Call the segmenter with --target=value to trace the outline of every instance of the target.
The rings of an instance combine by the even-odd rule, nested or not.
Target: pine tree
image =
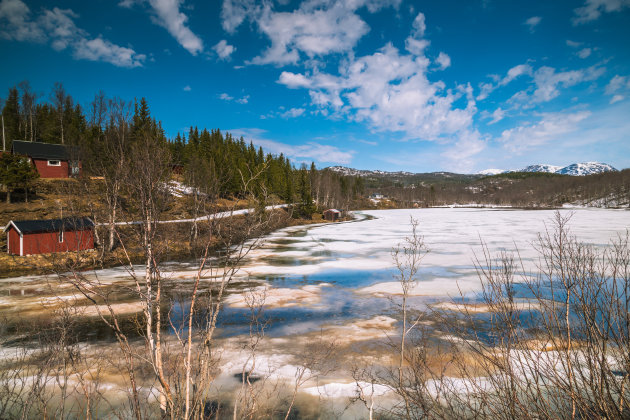
[[[315,213],[316,209],[315,205],[312,198],[311,192],[309,175],[305,165],[303,164],[299,172],[298,183],[298,193],[300,201],[298,207],[297,215],[304,218],[310,219],[313,213]]]
[[[20,125],[19,102],[19,96],[17,88],[13,87],[9,89],[9,93],[2,111],[2,116],[4,120],[4,125],[7,150],[11,150],[12,140],[21,138],[20,137],[19,129]]]
[[[0,158],[0,184],[4,185],[7,191],[6,202],[11,203],[11,193],[20,188],[24,189],[26,196],[26,200],[28,203],[28,190],[33,186],[35,181],[39,176],[33,165],[25,158],[20,156],[4,153]]]

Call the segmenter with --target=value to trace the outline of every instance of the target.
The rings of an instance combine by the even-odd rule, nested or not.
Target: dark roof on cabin
[[[58,144],[14,140],[12,143],[12,148],[13,154],[29,156],[30,158],[41,159],[68,160],[72,157],[76,159],[78,158],[78,148],[74,146],[69,146]]]
[[[93,221],[87,217],[68,217],[60,219],[38,220],[12,221],[4,228],[5,232],[12,224],[23,234],[27,233],[48,232],[70,231],[90,229],[94,227]]]

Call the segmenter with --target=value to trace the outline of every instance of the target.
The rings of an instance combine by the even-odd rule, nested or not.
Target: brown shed
[[[341,211],[340,211],[336,209],[328,209],[323,212],[323,216],[325,220],[334,221],[335,221],[341,218]]]
[[[69,217],[61,219],[17,221],[10,221],[4,229],[7,236],[7,253],[21,256],[57,252],[64,252],[94,249],[94,223],[88,217],[74,218]]]

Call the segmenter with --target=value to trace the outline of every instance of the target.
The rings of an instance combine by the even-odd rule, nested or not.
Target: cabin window
[[[64,239],[64,232],[62,231],[60,231],[58,237],[58,241],[59,243],[63,243]]]
[[[59,160],[48,160],[48,166],[61,166],[61,161]]]

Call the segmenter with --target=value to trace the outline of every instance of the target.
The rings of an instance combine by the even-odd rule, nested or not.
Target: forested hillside
[[[454,178],[409,185],[391,184],[382,184],[378,187],[366,188],[369,193],[377,192],[385,195],[398,203],[402,207],[417,206],[421,207],[460,204],[500,205],[529,208],[544,207],[551,208],[569,204],[599,207],[628,207],[630,203],[630,168],[616,172],[609,172],[579,177],[545,173],[534,173],[516,172],[484,177],[474,179]]]
[[[68,94],[60,83],[56,83],[47,97],[32,90],[28,82],[23,82],[9,90],[1,112],[4,122],[4,147],[10,152],[13,139],[79,146],[85,175],[103,178],[106,182],[125,171],[120,162],[141,165],[141,156],[133,150],[144,142],[143,137],[150,137],[152,147],[165,147],[165,155],[147,156],[147,160],[160,156],[167,161],[173,173],[182,183],[205,196],[227,198],[242,198],[247,194],[253,194],[260,199],[300,204],[295,215],[308,216],[319,206],[350,208],[353,200],[359,199],[364,192],[362,180],[357,177],[343,176],[327,171],[318,171],[312,163],[309,169],[303,162],[298,168],[283,154],[273,155],[245,140],[214,129],[191,127],[188,133],[179,133],[173,138],[167,138],[159,120],[151,114],[149,104],[145,99],[126,101],[120,98],[110,98],[100,90],[89,104],[81,106]]]

